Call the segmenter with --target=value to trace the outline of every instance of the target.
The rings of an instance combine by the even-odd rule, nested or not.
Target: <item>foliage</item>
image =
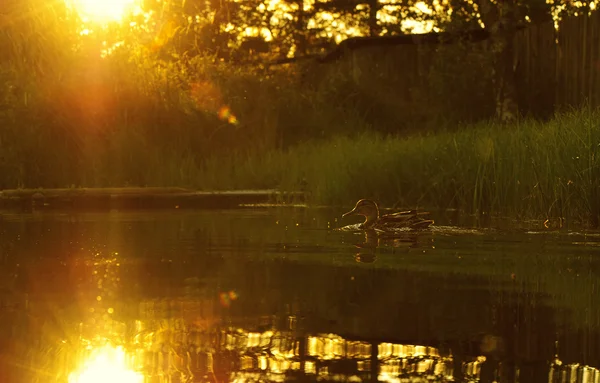
[[[508,2],[485,0],[466,1],[462,0],[439,1],[435,0],[397,0],[391,3],[374,0],[331,0],[327,1],[299,0],[272,1],[266,0],[208,2],[196,0],[187,0],[184,7],[172,6],[178,3],[170,1],[171,20],[179,20],[178,30],[168,42],[174,42],[180,54],[196,55],[211,52],[223,59],[237,61],[293,56],[321,53],[346,38],[356,36],[381,36],[411,33],[417,24],[422,26],[417,30],[429,31],[434,30],[457,31],[481,28],[483,19],[497,19],[497,14],[503,12],[501,7],[510,6],[513,21],[518,24],[546,22],[567,15],[586,13],[593,9],[592,1],[572,2],[554,2],[542,0],[515,0]],[[182,45],[181,41],[189,42]]]

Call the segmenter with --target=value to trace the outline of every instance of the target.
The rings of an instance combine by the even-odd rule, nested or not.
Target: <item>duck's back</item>
[[[417,230],[427,228],[433,224],[433,220],[421,218],[420,215],[430,214],[427,212],[417,212],[417,210],[409,210],[411,211],[406,211],[384,215],[379,218],[377,225],[386,228],[394,229],[401,228],[408,228]]]

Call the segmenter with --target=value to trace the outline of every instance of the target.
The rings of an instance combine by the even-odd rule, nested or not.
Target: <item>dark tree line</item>
[[[185,0],[180,4],[175,1],[169,2],[171,18],[179,17],[181,23],[172,37],[170,48],[189,56],[212,55],[217,59],[234,62],[287,63],[315,56],[320,63],[340,59],[346,52],[366,46],[408,44],[440,44],[467,39],[471,41],[488,40],[493,66],[490,70],[493,74],[494,90],[496,97],[496,114],[503,120],[510,121],[518,115],[514,66],[513,38],[517,30],[531,23],[551,22],[561,15],[583,13],[591,10],[589,0],[575,6],[575,2],[565,3],[557,1],[553,4],[543,0],[449,0],[445,2],[437,0],[399,0],[393,3],[376,0],[283,0],[276,2],[269,0]],[[433,30],[427,34],[416,36],[403,24],[403,20],[415,20],[433,25]],[[162,4],[163,18],[166,3],[154,2],[153,7]]]
[[[443,44],[460,40],[489,41],[489,54],[492,58],[497,111],[497,115],[508,121],[518,114],[515,97],[513,37],[517,30],[531,23],[551,22],[558,15],[585,13],[591,10],[590,1],[548,4],[546,0],[398,0],[394,2],[374,0],[144,0],[143,8],[154,13],[149,22],[139,15],[130,37],[139,37],[138,41],[148,41],[147,45],[155,45],[160,58],[173,61],[185,61],[199,56],[236,64],[254,63],[269,64],[288,63],[308,58],[317,58],[316,62],[326,63],[340,59],[349,51],[376,45],[380,46],[404,44]],[[7,0],[0,12],[0,50],[0,62],[10,61],[42,75],[48,75],[50,61],[63,62],[56,55],[68,55],[70,51],[61,48],[67,40],[73,45],[78,45],[72,30],[67,30],[60,20],[70,15],[56,2],[44,2],[40,0]],[[403,24],[406,19],[429,23],[434,28],[430,34],[412,35],[409,27]]]
[[[550,4],[543,0],[450,0],[443,2],[436,0],[399,0],[393,3],[374,0],[283,0],[276,2],[269,0],[189,0],[162,2],[147,0],[144,6],[158,10],[162,18],[167,17],[178,22],[178,32],[172,37],[175,48],[192,54],[215,54],[222,58],[238,61],[259,54],[266,54],[271,58],[295,57],[326,52],[345,39],[355,37],[382,37],[406,34],[412,32],[407,28],[403,28],[402,21],[409,19],[431,23],[435,28],[434,32],[462,32],[485,28],[492,33],[509,34],[521,25],[551,21],[554,14],[585,12],[590,9],[590,1],[581,1],[581,7],[574,6],[575,2]],[[425,4],[432,12],[422,12],[423,7],[415,7],[418,3]],[[255,33],[245,34],[246,29],[253,29]]]

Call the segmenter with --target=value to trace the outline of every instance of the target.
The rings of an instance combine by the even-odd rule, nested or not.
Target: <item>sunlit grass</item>
[[[499,214],[522,218],[560,218],[590,222],[594,225],[599,213],[598,192],[600,185],[600,137],[596,121],[600,120],[599,111],[586,110],[561,114],[546,123],[527,120],[511,126],[488,122],[463,127],[455,132],[442,132],[435,134],[400,137],[366,133],[353,137],[341,136],[325,141],[305,143],[286,150],[248,156],[243,155],[211,161],[199,177],[204,183],[216,188],[247,187],[280,187],[298,190],[305,183],[313,203],[344,205],[350,206],[359,198],[372,198],[382,201],[386,206],[396,205],[404,207],[451,208],[479,214]]]

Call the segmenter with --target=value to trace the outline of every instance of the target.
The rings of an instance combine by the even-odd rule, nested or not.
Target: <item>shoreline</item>
[[[9,189],[0,191],[0,209],[51,209],[102,210],[120,209],[209,208],[233,208],[241,205],[275,203],[283,204],[305,200],[305,193],[297,191],[286,192],[273,189],[257,190],[236,190],[204,191],[174,187],[126,187],[124,188],[78,188],[56,189]]]

